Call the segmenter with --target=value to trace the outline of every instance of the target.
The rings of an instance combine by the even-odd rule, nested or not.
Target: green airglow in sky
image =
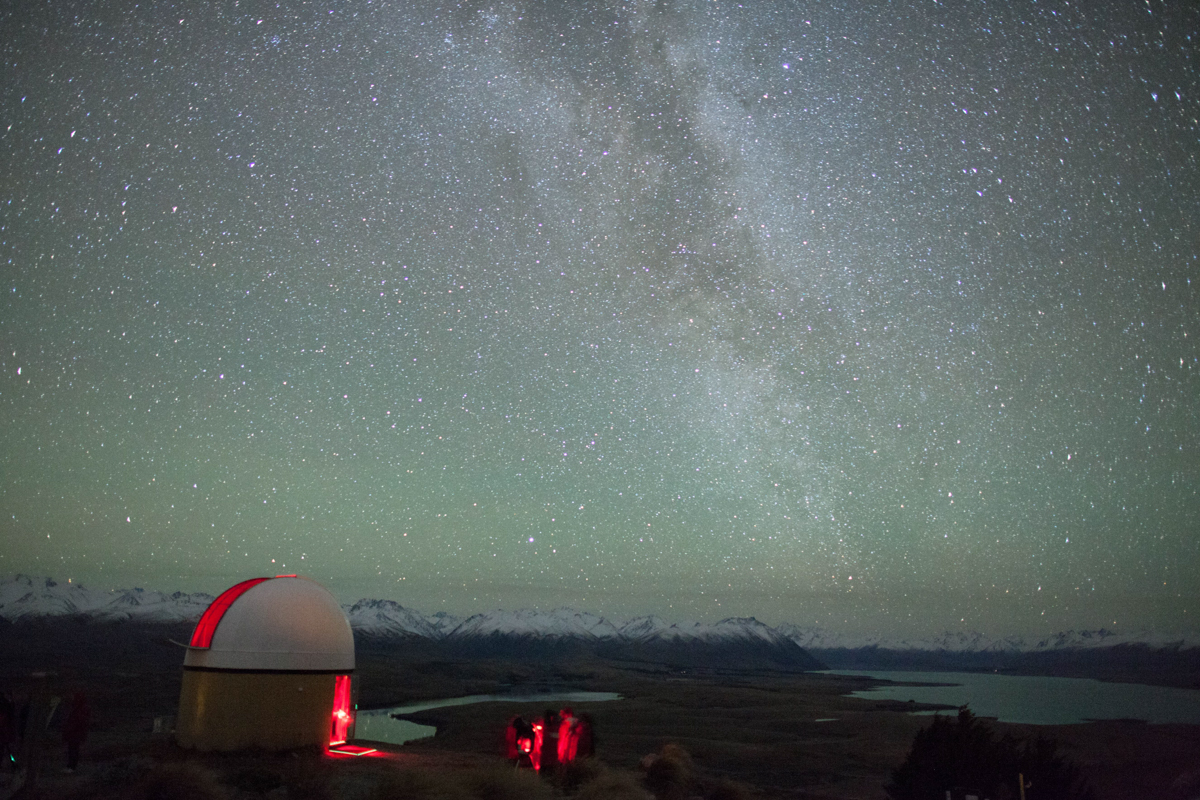
[[[245,577],[296,571],[326,583],[345,600],[383,596],[424,611],[570,606],[619,618],[652,611],[670,619],[745,616],[856,631],[1034,633],[1072,628],[1192,629],[1200,583],[1198,373],[1200,149],[1199,11],[1184,4],[1107,3],[1102,11],[1058,3],[994,5],[661,2],[353,3],[183,9],[112,2],[11,7],[0,21],[0,151],[5,163],[0,190],[0,568],[92,584],[217,592]]]

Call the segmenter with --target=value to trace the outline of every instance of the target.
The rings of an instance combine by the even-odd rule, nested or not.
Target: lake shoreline
[[[1179,724],[1200,725],[1200,691],[1143,684],[1104,682],[1093,679],[966,672],[855,670],[829,673],[876,679],[882,684],[854,691],[852,696],[870,700],[912,701],[955,708],[967,706],[978,716],[992,718],[1004,723],[1042,725],[1084,724],[1090,720],[1129,719],[1154,724]]]

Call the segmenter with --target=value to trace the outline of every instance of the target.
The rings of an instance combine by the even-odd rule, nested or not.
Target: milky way
[[[1200,255],[1200,11],[1186,3],[1110,2],[1099,12],[1063,2],[850,4],[680,2],[396,3],[187,4],[111,2],[9,6],[0,28],[0,226],[4,305],[0,306],[0,569],[108,585],[219,591],[242,577],[300,571],[350,599],[380,595],[428,611],[568,605],[607,614],[713,619],[737,614],[858,631],[1034,632],[1083,627],[1190,629],[1199,610]]]

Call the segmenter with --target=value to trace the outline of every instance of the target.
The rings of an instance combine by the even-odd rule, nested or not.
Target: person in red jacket
[[[575,758],[587,758],[594,755],[595,749],[592,716],[582,712],[579,716],[575,731]]]
[[[535,719],[531,725],[532,731],[532,743],[529,756],[531,765],[535,771],[540,771],[545,735],[544,724],[542,719]]]
[[[558,747],[558,760],[561,765],[575,760],[577,747],[577,719],[570,708],[563,708],[560,712],[560,717]]]

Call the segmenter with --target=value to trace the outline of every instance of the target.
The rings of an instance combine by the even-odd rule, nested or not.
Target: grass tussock
[[[440,773],[423,770],[407,770],[393,773],[382,780],[370,796],[370,800],[554,800],[566,797],[572,800],[654,800],[655,795],[648,790],[639,774],[615,770],[597,759],[583,759],[560,771],[552,782],[529,770],[514,770],[508,767]],[[713,800],[744,800],[744,796],[729,794]]]
[[[577,800],[652,800],[653,796],[644,786],[637,776],[627,772],[612,770],[600,762],[593,762],[593,770],[588,779],[579,785],[578,790],[573,796]]]
[[[555,777],[556,788],[564,795],[572,795],[585,785],[596,780],[604,773],[608,771],[608,766],[596,758],[590,757],[575,760],[561,765]]]
[[[749,788],[742,784],[727,779],[723,779],[716,784],[707,796],[709,800],[751,800],[753,795]]]
[[[552,788],[532,772],[524,770],[516,770],[506,767],[492,769],[467,771],[462,776],[462,782],[468,792],[468,796],[474,800],[551,800],[553,796]]]
[[[177,762],[156,763],[143,759],[131,758],[118,761],[97,772],[66,796],[74,800],[231,800],[233,793],[220,779],[216,772],[193,763]]]
[[[409,769],[397,772],[382,779],[371,794],[371,800],[458,800],[465,797],[458,786],[453,785],[446,775],[436,775],[430,771]]]
[[[228,800],[230,793],[218,780],[215,774],[197,765],[188,763],[173,763],[155,767],[136,785],[131,795],[138,800]]]
[[[663,746],[659,753],[648,756],[641,762],[645,773],[644,781],[646,786],[658,800],[684,800],[695,795],[699,787],[695,769],[691,756],[684,748],[676,744],[670,743]]]
[[[551,800],[555,797],[552,787],[533,772],[502,767],[494,769],[467,770],[459,772],[439,772],[416,770],[405,770],[386,777],[377,786],[371,796],[371,800]]]
[[[666,744],[658,753],[644,757],[641,764],[644,785],[653,795],[656,800],[689,800],[695,798],[702,800],[750,800],[754,796],[749,786],[724,778],[715,778],[697,768],[689,752],[679,744]]]

